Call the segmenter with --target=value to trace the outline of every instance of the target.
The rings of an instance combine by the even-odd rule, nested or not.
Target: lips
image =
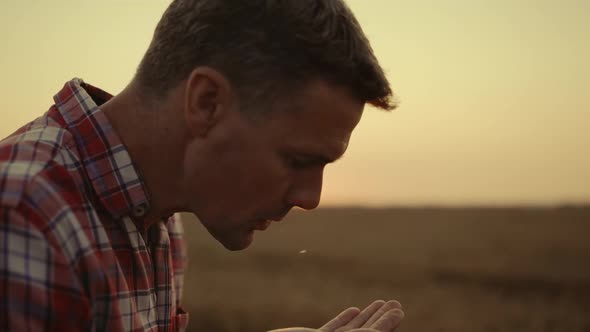
[[[268,220],[279,222],[283,220],[289,212],[290,210],[290,208],[274,217],[269,218]]]
[[[291,208],[289,208],[276,215],[276,216],[260,220],[255,222],[253,229],[258,230],[264,231],[265,230],[273,223],[271,222],[278,222],[282,221],[289,212]]]
[[[263,231],[265,230],[269,227],[272,222],[272,220],[265,220],[257,222],[255,226],[254,225],[254,229]]]

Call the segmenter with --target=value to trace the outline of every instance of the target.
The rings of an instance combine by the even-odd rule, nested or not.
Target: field
[[[211,238],[193,216],[183,215],[190,253],[190,266],[186,276],[185,305],[191,316],[189,331],[240,332],[260,332],[275,328],[291,326],[317,327],[348,306],[364,306],[376,299],[398,299],[404,306],[406,317],[399,331],[590,331],[590,207],[565,207],[561,208],[488,208],[452,209],[427,208],[357,209],[322,209],[311,212],[294,212],[281,223],[275,223],[267,231],[257,233],[255,243],[243,252],[229,252]]]

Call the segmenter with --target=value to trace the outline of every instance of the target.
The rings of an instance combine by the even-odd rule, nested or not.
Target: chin
[[[249,247],[252,243],[254,239],[254,229],[245,233],[235,234],[231,234],[234,236],[216,237],[216,238],[225,248],[231,251],[238,251],[243,250]]]

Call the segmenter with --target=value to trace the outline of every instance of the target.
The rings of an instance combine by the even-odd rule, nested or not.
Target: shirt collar
[[[94,190],[103,206],[114,218],[118,218],[129,215],[136,217],[141,217],[146,214],[149,208],[149,196],[139,172],[134,165],[126,148],[112,126],[104,113],[98,107],[111,98],[111,94],[84,82],[82,79],[75,78],[65,84],[62,90],[54,96],[56,106],[67,125],[68,131],[72,133],[85,171],[85,175],[92,184]]]

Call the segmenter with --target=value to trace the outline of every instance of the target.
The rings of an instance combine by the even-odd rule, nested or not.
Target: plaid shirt
[[[0,142],[0,331],[183,331],[188,323],[188,315],[180,307],[186,251],[180,222],[173,219],[162,221],[146,230],[136,219],[144,215],[149,208],[148,192],[125,147],[98,106],[113,96],[74,78],[54,98],[55,104],[43,115]]]

